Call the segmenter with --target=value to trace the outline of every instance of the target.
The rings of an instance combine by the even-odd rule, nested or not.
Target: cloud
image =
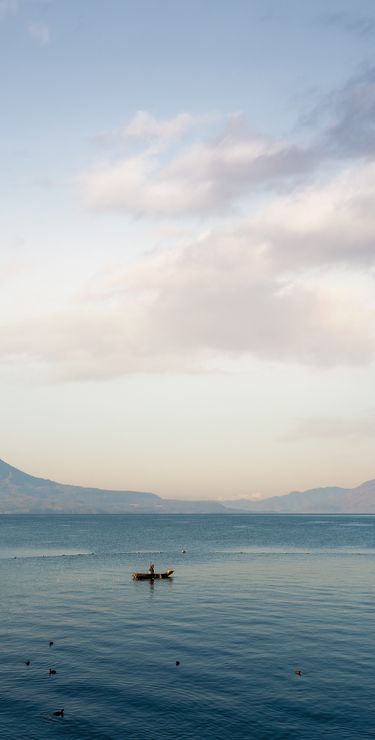
[[[181,113],[170,119],[158,120],[146,111],[138,111],[133,118],[125,126],[120,132],[121,136],[124,140],[132,140],[146,143],[151,142],[170,142],[183,137],[190,131],[203,125],[211,123],[216,120],[217,115],[212,113],[199,116],[194,116],[187,113]]]
[[[297,146],[263,137],[249,130],[241,116],[231,116],[219,136],[189,141],[177,152],[173,148],[169,157],[160,154],[160,149],[148,147],[140,153],[111,162],[101,163],[79,177],[78,182],[85,204],[89,207],[97,209],[117,209],[144,216],[177,216],[181,214],[200,214],[217,213],[223,208],[230,208],[250,189],[296,178],[311,168],[315,154]],[[153,123],[149,131],[156,131],[159,140],[163,140],[164,148],[174,140],[178,132],[181,136],[186,122],[178,117],[158,126],[153,118],[149,120],[142,115],[142,125],[138,116],[125,128],[126,136],[131,132],[145,135],[148,124]]]
[[[352,440],[375,437],[375,413],[369,413],[363,416],[350,418],[337,416],[323,417],[318,416],[296,420],[294,427],[286,438],[292,441],[310,439],[331,439],[348,438]]]
[[[146,111],[141,111],[120,131],[123,143],[144,145],[140,150],[117,154],[115,158],[97,163],[77,178],[81,196],[88,208],[118,210],[145,217],[177,217],[183,215],[194,215],[224,214],[232,211],[254,193],[296,189],[315,180],[344,163],[373,158],[375,153],[375,69],[371,68],[354,78],[340,89],[322,100],[305,122],[313,122],[318,133],[310,140],[303,143],[301,130],[298,135],[287,139],[277,139],[254,132],[241,114],[229,115],[220,129],[212,132],[213,115],[191,116],[184,113],[167,120],[158,121]]]
[[[338,91],[332,93],[321,105],[316,113],[327,116],[328,122],[320,144],[320,149],[326,157],[341,158],[345,159],[362,157],[373,158],[375,153],[375,67],[364,71],[351,80]]]
[[[273,199],[263,210],[250,221],[246,227],[248,235],[262,247],[264,257],[273,270],[299,272],[307,268],[319,268],[330,266],[352,266],[362,269],[375,265],[375,212],[373,206],[373,195],[375,188],[375,163],[369,162],[348,167],[329,181],[312,185]]]
[[[349,263],[353,267],[374,264],[375,225],[369,215],[356,247],[356,236],[361,220],[361,210],[353,195],[350,208],[341,202],[343,183],[335,180],[323,195],[325,210],[319,200],[319,189],[314,193],[309,189],[296,200],[295,195],[267,207],[263,215],[235,227],[214,229],[182,246],[144,256],[134,265],[97,276],[64,311],[0,328],[0,354],[4,357],[29,357],[66,378],[107,378],[135,372],[203,372],[213,367],[220,369],[228,358],[238,359],[252,357],[279,362],[289,362],[322,367],[366,365],[373,360],[375,343],[373,282],[370,276],[351,269],[350,274],[339,265]],[[327,252],[331,273],[328,280],[324,257]],[[363,193],[372,193],[372,178]],[[341,208],[346,217],[341,224]],[[293,243],[289,235],[296,233]]]
[[[124,276],[113,295],[108,295],[93,303],[68,306],[66,311],[1,328],[1,356],[37,360],[62,377],[71,378],[113,377],[136,372],[203,372],[213,366],[219,368],[223,357],[239,358],[250,355],[268,360],[326,366],[362,364],[371,360],[373,352],[372,326],[374,317],[356,298],[322,289],[315,292],[292,286],[283,287],[275,283],[251,279],[244,273],[242,264],[232,265],[231,275],[216,259],[214,264],[207,254],[200,268],[191,255],[187,265],[185,255],[171,261],[164,255],[157,265],[155,260]]]
[[[200,115],[193,115],[183,112],[169,119],[157,119],[148,112],[139,110],[125,126],[114,131],[103,132],[95,137],[95,141],[103,148],[110,149],[116,147],[123,157],[124,149],[144,147],[144,154],[153,155],[161,155],[164,149],[174,145],[180,140],[190,136],[195,130],[213,126],[223,118],[213,112]]]
[[[326,13],[320,18],[323,25],[338,28],[361,37],[373,35],[375,28],[375,20],[373,16],[353,14],[343,11],[338,11],[334,12]]]
[[[136,264],[100,274],[59,312],[0,326],[0,357],[38,363],[65,378],[107,378],[135,372],[203,372],[212,367],[220,369],[228,359],[251,358],[324,367],[365,365],[373,362],[375,345],[374,298],[375,235],[373,132],[375,107],[375,73],[370,69],[325,101],[318,113],[323,123],[317,136],[308,144],[262,136],[252,130],[242,116],[234,115],[223,121],[183,114],[161,121],[141,111],[116,135],[116,155],[80,176],[78,184],[90,208],[113,208],[154,218],[198,214],[203,218],[217,214],[210,229],[173,246],[141,257]],[[248,195],[260,190],[267,193],[255,203]],[[231,220],[220,218],[229,212]]]
[[[51,41],[50,31],[48,27],[44,22],[38,21],[31,21],[28,26],[28,30],[31,36],[39,43],[43,46],[49,45]]]

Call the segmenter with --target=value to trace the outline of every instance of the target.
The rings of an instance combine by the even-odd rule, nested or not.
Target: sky
[[[205,499],[261,498],[321,486],[355,486],[375,476],[374,290],[375,234],[375,8],[373,0],[283,0],[189,0],[0,0],[0,458],[28,473],[66,483],[112,489],[152,491],[166,498]]]

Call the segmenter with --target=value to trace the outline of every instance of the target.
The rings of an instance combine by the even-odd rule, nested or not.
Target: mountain
[[[27,513],[138,513],[224,513],[228,511],[224,505],[211,501],[201,501],[195,502],[163,499],[157,495],[149,492],[120,491],[106,490],[61,484],[53,481],[35,477],[23,472],[0,460],[0,514]]]
[[[0,514],[27,513],[167,513],[244,513],[248,512],[273,513],[375,513],[375,480],[371,480],[353,489],[331,487],[311,489],[303,492],[295,491],[286,495],[255,501],[245,499],[229,500],[220,503],[213,501],[190,501],[163,499],[152,492],[115,491],[61,484],[50,480],[35,477],[23,472],[0,460]]]
[[[375,480],[370,480],[353,489],[334,487],[330,487],[311,489],[303,492],[295,491],[283,496],[277,496],[262,500],[253,501],[245,499],[240,499],[222,502],[226,505],[230,505],[233,510],[246,512],[304,513],[375,513]]]

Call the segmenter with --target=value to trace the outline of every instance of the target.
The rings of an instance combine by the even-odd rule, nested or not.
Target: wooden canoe
[[[170,577],[173,573],[174,571],[170,569],[163,573],[152,573],[154,574],[148,573],[134,572],[132,575],[133,580],[147,580],[166,579]]]

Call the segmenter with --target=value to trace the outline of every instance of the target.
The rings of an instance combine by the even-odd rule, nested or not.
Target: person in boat
[[[149,567],[149,571],[147,571],[151,574],[149,575],[154,575],[155,573],[155,566],[152,562]]]

